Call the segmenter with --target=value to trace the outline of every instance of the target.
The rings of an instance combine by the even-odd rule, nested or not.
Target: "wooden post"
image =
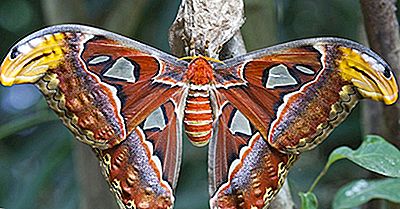
[[[369,43],[371,48],[385,59],[393,69],[398,79],[400,74],[400,46],[399,27],[396,12],[396,0],[360,0],[364,21],[365,28],[367,33]],[[400,147],[400,103],[398,102],[391,106],[387,107],[371,101],[364,101],[363,108],[363,125],[365,134],[377,134],[382,136],[387,140],[399,147]],[[381,201],[373,201],[365,206],[365,208],[382,208],[385,202]],[[400,208],[399,204],[389,203],[387,208],[396,209]],[[399,86],[399,80],[397,81]]]
[[[398,21],[396,15],[396,0],[360,0],[364,19],[365,28],[368,36],[368,40],[371,48],[385,59],[394,70],[397,77],[400,75],[400,42]],[[365,133],[369,134],[371,133],[381,135],[392,143],[400,147],[400,142],[399,138],[400,134],[400,125],[399,121],[400,115],[400,103],[398,102],[391,106],[385,107],[381,104],[369,102],[364,107],[364,121]]]

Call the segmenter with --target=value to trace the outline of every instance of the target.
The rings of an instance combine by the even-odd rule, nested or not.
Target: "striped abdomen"
[[[198,146],[202,146],[207,144],[212,135],[212,131],[213,117],[212,111],[210,103],[209,90],[189,90],[188,96],[187,96],[185,108],[184,113],[184,123],[185,131],[189,139],[194,145]]]

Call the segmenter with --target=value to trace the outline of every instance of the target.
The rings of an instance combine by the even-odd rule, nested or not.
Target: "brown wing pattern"
[[[326,75],[326,60],[323,52],[310,46],[300,47],[280,50],[273,54],[254,56],[242,62],[237,61],[216,67],[216,86],[221,98],[226,99],[229,104],[223,109],[218,121],[218,133],[211,144],[210,158],[211,182],[210,191],[212,195],[210,202],[211,208],[263,208],[268,205],[282,186],[289,168],[296,158],[296,154],[284,153],[289,150],[298,154],[298,150],[291,150],[292,147],[297,147],[300,140],[295,134],[306,129],[306,137],[315,134],[317,126],[321,121],[309,121],[309,115],[319,116],[322,121],[328,117],[320,112],[309,109],[309,103],[319,99],[320,108],[322,112],[330,112],[332,104],[330,100],[338,101],[340,89],[332,88],[329,93],[321,92],[318,87],[323,85],[326,79],[332,78]],[[234,109],[242,113],[244,117],[255,129],[240,140],[231,131],[233,126],[232,121]],[[288,132],[293,132],[294,137],[286,138],[281,136]],[[294,119],[302,121],[302,128],[293,123]],[[234,160],[227,158],[227,153],[236,157]],[[274,138],[269,137],[275,132]],[[336,82],[336,78],[331,79]]]
[[[174,189],[177,183],[181,161],[182,145],[182,119],[178,117],[178,110],[174,99],[181,99],[179,94],[165,103],[161,107],[156,110],[159,114],[154,114],[154,112],[139,126],[144,130],[147,140],[153,144],[154,150],[154,154],[160,159],[163,172],[163,179],[167,180]]]
[[[279,54],[267,56],[251,60],[245,63],[231,67],[229,70],[241,71],[235,74],[242,74],[244,81],[242,85],[236,85],[229,88],[218,88],[219,92],[222,94],[251,121],[260,132],[263,137],[267,139],[270,124],[275,118],[279,106],[284,103],[283,97],[289,93],[299,90],[305,84],[315,79],[319,71],[322,70],[321,55],[317,50],[310,48],[297,48],[279,52]],[[276,85],[276,87],[267,88],[268,81],[272,83],[268,78],[274,78],[271,69],[279,69],[281,65],[287,79],[281,81],[293,81],[287,85]],[[296,66],[300,66],[305,67],[311,71],[307,74],[297,69]],[[226,87],[229,83],[222,82]],[[221,72],[227,69],[220,69]]]
[[[247,135],[243,133],[236,133],[230,130],[230,126],[235,115],[238,111],[233,106],[226,102],[221,108],[221,113],[218,118],[217,127],[213,139],[210,143],[209,154],[210,188],[210,192],[214,193],[219,186],[228,181],[228,176],[229,168],[232,163],[235,159],[239,158],[239,153],[240,149],[247,145],[250,139],[251,135]]]
[[[211,197],[210,204],[210,208],[262,208],[268,205],[283,184],[289,168],[298,156],[286,154],[280,152],[268,144],[254,127],[240,111],[226,101],[221,107],[216,129],[213,139],[211,141],[209,151],[209,172],[210,186],[209,188]]]
[[[87,63],[89,70],[98,76],[103,82],[115,87],[117,90],[117,96],[121,103],[121,112],[126,124],[126,128],[128,133],[139,124],[153,111],[170,98],[177,91],[177,87],[171,87],[171,84],[178,85],[184,73],[185,67],[174,66],[170,63],[163,61],[154,56],[121,45],[113,40],[98,37],[88,41],[85,45],[85,49],[82,54],[83,61]],[[170,76],[168,82],[154,80],[154,78],[162,76],[166,73],[170,73],[170,71],[175,71],[175,77]],[[101,62],[93,62],[100,59],[106,60]]]
[[[171,208],[174,202],[173,190],[174,190],[177,182],[181,159],[181,146],[182,134],[180,121],[182,119],[177,118],[175,101],[172,99],[162,105],[149,115],[140,126],[136,128],[126,140],[112,148],[107,150],[96,150],[102,166],[105,175],[122,209],[123,208]],[[180,99],[177,95],[176,99]]]
[[[215,84],[219,96],[232,107],[223,109],[219,118],[218,131],[211,144],[210,159],[211,180],[210,190],[213,196],[210,202],[212,208],[261,208],[267,206],[284,181],[284,177],[289,167],[299,153],[311,149],[323,141],[336,126],[343,121],[360,98],[369,98],[391,104],[397,99],[397,86],[386,63],[375,54],[361,45],[346,40],[331,38],[298,41],[256,52],[221,63],[214,64]],[[230,133],[232,126],[229,118],[233,109],[237,109],[254,127],[256,131],[239,140]],[[239,157],[232,161],[227,153],[235,157],[239,153]]]
[[[227,179],[222,184],[218,186],[216,191],[211,190],[212,196],[210,203],[211,208],[263,208],[269,204],[284,183],[288,170],[297,157],[297,155],[285,154],[280,152],[269,145],[261,136],[257,131],[250,139],[240,150],[240,155],[228,167],[229,173],[223,173]],[[218,169],[218,163],[225,165],[225,162],[216,162],[216,169]],[[222,174],[211,173],[217,177]],[[222,151],[221,148],[217,151]]]
[[[181,120],[177,116],[177,106],[181,99],[181,91],[177,91],[187,63],[139,43],[109,32],[82,26],[56,26],[39,31],[20,41],[12,50],[1,68],[1,82],[6,85],[21,83],[35,83],[46,97],[51,108],[55,110],[68,128],[83,142],[89,144],[98,154],[104,173],[116,197],[121,208],[171,208],[174,201],[173,192],[178,176],[181,151]]]
[[[37,32],[20,41],[11,51],[8,57],[2,65],[1,82],[6,85],[11,85],[17,83],[35,83],[42,91],[47,98],[50,106],[57,112],[65,124],[77,137],[81,141],[95,147],[104,149],[109,148],[119,143],[153,111],[170,98],[178,86],[182,86],[181,81],[187,65],[187,61],[180,61],[176,58],[144,45],[109,32],[88,27],[67,25],[47,28]]]
[[[159,159],[154,154],[152,146],[147,140],[144,133],[140,128],[136,128],[122,143],[110,149],[104,150],[96,149],[100,160],[103,173],[109,183],[110,187],[114,194],[118,203],[121,208],[153,208],[166,209],[172,207],[174,200],[172,186],[162,178],[162,169]]]
[[[335,127],[344,120],[357,103],[360,98],[369,98],[391,104],[396,101],[398,88],[389,66],[375,53],[361,45],[347,40],[331,38],[314,39],[302,40],[258,51],[235,59],[229,60],[224,64],[216,64],[215,68],[217,89],[232,105],[243,113],[251,122],[265,139],[274,147],[281,151],[296,154],[313,148],[324,140]]]

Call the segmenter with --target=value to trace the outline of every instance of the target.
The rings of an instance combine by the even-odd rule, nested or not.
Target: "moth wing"
[[[173,190],[176,185],[180,165],[181,149],[181,113],[177,115],[182,95],[182,79],[187,63],[165,53],[113,33],[89,27],[76,25],[64,25],[46,28],[33,34],[22,40],[13,47],[1,67],[1,82],[5,85],[25,83],[35,83],[41,90],[48,101],[49,105],[58,115],[79,140],[90,145],[97,152],[104,174],[112,189],[121,208],[147,207],[154,208],[171,208],[174,201]]]
[[[344,120],[360,98],[365,97],[391,104],[397,99],[397,86],[388,65],[373,52],[358,44],[347,40],[332,38],[323,38],[297,41],[257,51],[219,63],[214,63],[215,97],[220,111],[213,138],[210,145],[209,160],[210,193],[212,197],[210,201],[211,208],[262,208],[268,205],[282,185],[289,168],[300,152],[311,149],[327,137],[334,127]]]
[[[81,141],[94,147],[104,149],[109,148],[122,141],[149,115],[169,99],[183,85],[181,81],[186,69],[187,62],[135,41],[110,32],[90,27],[77,25],[61,25],[46,28],[30,35],[17,43],[11,50],[1,68],[1,82],[5,85],[10,85],[22,83],[35,83],[41,90],[46,97],[51,108],[55,110],[65,124],[75,135]]]
[[[174,201],[174,191],[178,179],[181,161],[182,149],[182,110],[178,109],[179,105],[180,96],[175,96],[163,104],[149,115],[130,135],[126,140],[110,149],[104,150],[97,149],[98,156],[101,163],[103,172],[113,191],[119,204],[125,208],[131,208],[140,207],[140,205],[146,205],[150,208],[172,208]]]
[[[344,120],[361,97],[369,98],[390,104],[397,100],[397,84],[388,65],[376,54],[362,45],[347,40],[335,38],[320,38],[296,41],[264,49],[219,63],[214,64],[216,85],[217,90],[236,108],[244,114],[266,140],[274,147],[284,152],[297,153],[311,149],[324,140],[334,128]]]
[[[213,138],[210,143],[209,154],[209,189],[211,197],[210,204],[210,208],[262,208],[270,203],[283,184],[290,167],[297,157],[296,155],[286,154],[282,153],[270,146],[244,115],[230,104],[226,102],[222,107],[219,115],[217,128]]]

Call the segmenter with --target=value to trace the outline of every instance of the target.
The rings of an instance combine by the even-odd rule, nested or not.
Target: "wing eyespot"
[[[387,68],[385,68],[384,72],[383,70],[383,75],[388,79],[390,79],[392,74],[390,70]]]
[[[12,60],[16,58],[17,56],[21,54],[18,50],[17,47],[14,47],[11,52],[10,55],[10,57]]]

